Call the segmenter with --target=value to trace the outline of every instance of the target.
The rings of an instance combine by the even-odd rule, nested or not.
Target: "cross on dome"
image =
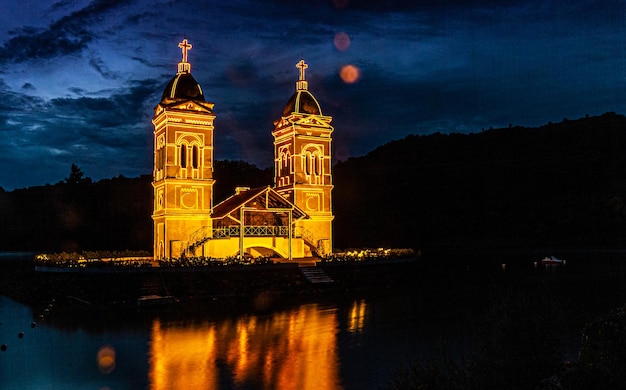
[[[303,59],[301,59],[296,65],[296,67],[300,69],[300,73],[299,80],[301,81],[305,80],[305,69],[309,68],[308,67],[308,64],[305,63]]]
[[[182,51],[182,59],[178,64],[178,73],[190,73],[191,65],[188,61],[188,52],[192,47],[192,45],[188,43],[187,39],[185,37],[178,45],[179,49],[180,47]]]
[[[178,47],[182,49],[182,61],[180,62],[188,62],[188,52],[192,47],[192,45],[188,43],[187,39],[185,37],[178,45]]]
[[[305,69],[307,69],[309,65],[305,63],[303,59],[301,59],[296,65],[297,69],[298,67],[300,71],[299,79],[296,83],[296,90],[307,90],[308,88],[308,83],[305,79]]]

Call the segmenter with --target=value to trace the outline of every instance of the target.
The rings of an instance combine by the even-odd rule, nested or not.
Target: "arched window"
[[[192,167],[194,168],[198,168],[199,164],[199,153],[198,146],[196,145],[194,145],[192,149]]]
[[[290,158],[289,157],[288,153],[284,152],[283,152],[281,156],[281,160],[280,173],[281,176],[286,176],[290,174],[289,163]]]
[[[304,165],[306,175],[310,175],[311,173],[311,156],[310,152],[306,152],[305,154],[305,158]]]
[[[165,141],[163,136],[159,136],[157,140],[156,147],[157,150],[155,158],[156,158],[156,168],[157,170],[161,170],[164,168],[165,164]]]
[[[307,178],[308,183],[313,184],[320,184],[323,179],[322,178],[324,169],[323,162],[323,156],[320,149],[315,146],[308,146],[303,152],[303,160],[304,172]]]
[[[183,144],[182,146],[181,144],[180,159],[180,164],[182,168],[186,168],[187,166],[187,148],[185,144]]]
[[[320,177],[321,176],[324,174],[324,160],[323,156],[319,155],[318,158],[317,173]]]
[[[311,161],[311,164],[313,164],[313,168],[311,171],[316,174],[314,175],[319,175],[320,173],[320,169],[319,165],[320,163],[320,159],[316,152],[313,155],[313,161]]]

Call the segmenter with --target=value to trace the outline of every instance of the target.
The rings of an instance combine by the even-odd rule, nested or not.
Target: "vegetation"
[[[90,184],[92,183],[92,179],[87,177],[84,177],[84,173],[82,171],[76,164],[72,164],[71,167],[71,171],[69,176],[65,179],[65,183],[73,185],[86,184]]]
[[[110,251],[137,250],[152,251],[152,240],[153,222],[151,217],[153,206],[152,175],[146,175],[136,178],[119,177],[95,182],[85,176],[79,167],[73,164],[68,178],[56,184],[20,189],[8,192],[0,191],[0,249],[7,251],[21,251],[72,252],[106,250]],[[217,183],[214,187],[216,204],[233,193],[235,187],[247,183],[251,186],[268,185],[271,181],[272,170],[263,170],[241,161],[216,161],[214,173]]]
[[[412,248],[389,248],[387,249],[383,248],[371,249],[368,248],[364,249],[353,249],[343,252],[335,252],[322,258],[322,262],[348,262],[371,261],[383,261],[387,259],[410,258],[414,258],[419,255]]]
[[[145,251],[127,251],[87,251],[79,253],[74,251],[70,253],[66,252],[36,255],[33,262],[35,266],[70,267],[83,267],[124,266],[151,266],[150,261],[152,254]]]
[[[578,362],[557,377],[558,379],[555,388],[580,389],[600,388],[609,389],[623,388],[626,383],[626,306],[623,306],[597,320],[586,325],[582,333],[583,344],[580,351]]]
[[[535,128],[510,127],[471,134],[437,134],[407,137],[380,147],[365,156],[337,163],[333,171],[334,245],[339,248],[356,247],[406,247],[425,250],[444,247],[487,247],[520,248],[544,245],[606,246],[626,244],[626,147],[626,117],[612,113],[568,121]],[[84,250],[152,250],[152,192],[150,175],[129,179],[122,176],[93,183],[74,165],[68,179],[57,184],[10,191],[0,191],[0,249],[9,250],[79,251]],[[243,185],[253,187],[272,185],[272,169],[261,169],[242,161],[215,161],[214,204],[233,194],[235,187]]]
[[[152,246],[152,199],[151,176],[143,176],[132,180],[122,176],[93,183],[89,180],[82,180],[80,170],[73,172],[66,181],[51,185],[16,190],[0,194],[0,249],[7,250],[70,252],[85,250],[149,250]]]
[[[335,166],[333,200],[337,246],[380,246],[424,248],[447,246],[526,247],[533,245],[601,245],[623,243],[626,235],[626,117],[612,113],[600,116],[566,121],[537,128],[510,127],[471,134],[435,134],[424,136],[409,136],[382,146],[365,156],[350,159]]]
[[[544,300],[522,298],[518,295],[508,294],[505,299],[494,303],[477,332],[477,353],[462,364],[453,359],[443,350],[440,356],[428,362],[416,362],[397,369],[386,386],[386,390],[426,389],[534,389],[554,390],[559,389],[612,389],[623,388],[626,381],[626,305],[586,325],[583,331],[583,342],[577,362],[562,361],[559,357],[562,352],[563,340],[559,332],[559,326],[563,318],[560,314],[558,306]]]
[[[235,161],[223,160],[218,160],[214,162],[214,178],[217,182],[214,186],[214,205],[233,195],[236,187],[247,187],[254,188],[272,185],[273,181],[273,168],[259,169],[255,165],[239,160]]]
[[[126,251],[89,251],[77,252],[43,253],[35,256],[33,262],[37,266],[60,267],[74,267],[89,268],[114,266],[119,267],[127,266],[131,267],[144,266],[152,266],[152,254],[146,251]],[[203,267],[234,265],[260,265],[273,264],[274,262],[271,258],[262,256],[254,258],[248,255],[242,256],[237,255],[224,258],[217,258],[201,256],[182,256],[181,258],[165,259],[158,260],[159,266],[170,268]],[[402,258],[414,258],[417,254],[411,249],[386,249],[380,248],[375,250],[371,249],[355,249],[351,251],[333,254],[323,257],[322,262],[344,262],[381,261]]]

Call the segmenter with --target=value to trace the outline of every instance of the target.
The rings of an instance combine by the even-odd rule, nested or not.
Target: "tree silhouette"
[[[92,183],[92,179],[88,177],[84,177],[83,178],[84,174],[82,171],[76,164],[72,163],[71,167],[71,171],[69,175],[65,180],[65,183],[70,184],[90,184]]]

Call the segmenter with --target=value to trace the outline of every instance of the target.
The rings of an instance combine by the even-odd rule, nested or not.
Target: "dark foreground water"
[[[570,286],[561,282],[567,278],[572,278],[577,294],[570,294],[559,287],[565,312],[573,316],[571,328],[562,330],[570,335],[571,342],[564,351],[564,359],[576,352],[579,327],[589,317],[583,312],[624,302],[622,273],[624,261],[622,254],[613,254],[598,266],[589,262],[599,260],[596,255],[581,254],[564,269],[535,269],[530,258],[526,264],[508,264],[508,269],[502,271],[500,263],[492,262],[490,270],[469,268],[449,279],[444,277],[395,294],[392,289],[380,294],[321,296],[301,302],[283,304],[263,311],[243,310],[212,303],[174,306],[166,309],[139,310],[134,308],[93,310],[82,306],[68,308],[66,303],[54,301],[48,306],[30,308],[0,295],[0,344],[6,345],[6,351],[0,351],[0,389],[343,389],[374,389],[383,387],[396,368],[407,362],[427,359],[438,354],[443,346],[458,359],[468,356],[472,349],[472,328],[500,290],[493,287],[483,288],[458,287],[461,280],[474,277],[477,272],[492,272],[492,277],[516,289],[528,279],[543,285]],[[587,277],[605,290],[594,294],[595,286],[581,292],[578,281]],[[511,273],[520,274],[509,280]]]
[[[383,384],[394,369],[404,362],[429,355],[443,337],[462,332],[455,328],[458,324],[432,323],[421,317],[414,298],[377,300],[358,299],[345,304],[307,303],[262,314],[246,314],[223,316],[189,309],[182,315],[157,311],[141,312],[120,311],[96,314],[81,311],[77,316],[86,315],[91,318],[51,315],[32,329],[31,322],[39,316],[34,310],[0,296],[0,342],[7,345],[6,351],[0,353],[0,389],[351,389],[375,388]]]

